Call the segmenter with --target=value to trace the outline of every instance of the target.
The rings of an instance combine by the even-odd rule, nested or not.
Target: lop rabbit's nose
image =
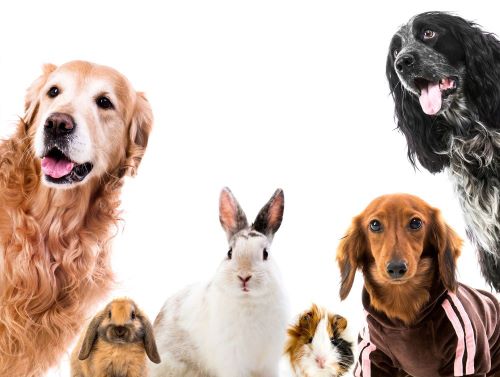
[[[123,337],[126,333],[127,331],[126,327],[122,326],[116,326],[114,329],[115,334],[119,337]]]

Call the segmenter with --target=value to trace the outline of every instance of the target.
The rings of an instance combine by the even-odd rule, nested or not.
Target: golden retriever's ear
[[[456,278],[456,260],[460,255],[463,241],[452,228],[447,225],[438,209],[433,209],[432,222],[429,237],[429,242],[436,249],[438,260],[438,265],[440,277],[445,287],[451,291],[455,291],[458,284]]]
[[[26,91],[25,100],[25,112],[24,121],[27,126],[29,126],[33,120],[37,112],[39,106],[39,102],[40,92],[42,88],[45,84],[49,76],[49,75],[58,67],[52,64],[46,64],[42,66],[42,75],[37,78],[30,86]]]
[[[153,330],[152,326],[150,322],[142,313],[138,313],[137,315],[141,322],[143,327],[144,333],[144,344],[146,353],[151,361],[157,364],[161,363],[161,359],[158,352]]]
[[[356,271],[360,266],[363,257],[368,250],[368,246],[366,238],[361,226],[361,217],[359,216],[354,218],[346,236],[342,238],[338,247],[336,257],[341,273],[341,278],[340,297],[343,301],[347,297],[352,287],[354,280]]]
[[[136,102],[132,117],[131,123],[129,127],[129,137],[126,155],[125,169],[125,173],[132,176],[136,175],[138,167],[144,154],[148,141],[149,135],[151,131],[153,123],[153,115],[150,105],[143,92],[138,92],[136,96]]]
[[[98,330],[100,324],[104,316],[104,311],[94,317],[90,323],[86,331],[78,357],[80,361],[88,358],[95,342],[97,340]]]

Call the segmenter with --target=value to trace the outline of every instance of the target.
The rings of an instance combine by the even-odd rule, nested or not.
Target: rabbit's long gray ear
[[[159,364],[161,361],[160,355],[159,355],[155,339],[154,334],[153,328],[149,320],[141,313],[137,313],[137,316],[140,320],[142,324],[144,332],[144,344],[146,353],[151,361],[157,364]]]
[[[277,189],[271,198],[267,203],[260,211],[255,220],[251,228],[263,234],[270,238],[272,238],[275,233],[279,228],[281,224],[284,210],[284,194],[282,189]]]
[[[219,217],[221,224],[227,235],[228,240],[232,238],[235,234],[244,229],[248,227],[248,224],[246,216],[235,198],[229,188],[225,187],[221,192],[220,196],[219,207]]]
[[[103,311],[101,313],[95,316],[90,323],[86,331],[84,339],[78,356],[79,360],[84,360],[88,358],[95,342],[97,339],[98,332],[98,328],[104,316]]]

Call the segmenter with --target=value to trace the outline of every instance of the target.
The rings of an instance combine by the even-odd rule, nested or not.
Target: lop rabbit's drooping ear
[[[354,218],[350,227],[345,237],[342,238],[338,247],[336,257],[341,273],[340,298],[343,300],[347,297],[352,287],[354,280],[356,271],[360,266],[363,257],[368,249],[367,241],[361,226],[361,219],[359,216]]]
[[[88,327],[85,334],[81,347],[78,358],[81,360],[86,360],[89,356],[91,352],[98,335],[98,329],[101,322],[104,316],[103,311],[93,318]]]
[[[137,315],[142,324],[144,333],[144,344],[146,353],[149,359],[153,362],[157,364],[161,363],[161,359],[157,349],[157,347],[152,326],[150,322],[142,313],[138,312]]]
[[[236,199],[229,188],[225,187],[221,192],[220,196],[219,207],[219,218],[222,226],[226,233],[228,240],[230,240],[235,234],[244,229],[248,227],[248,224],[246,216]]]
[[[284,194],[282,189],[277,189],[271,198],[267,203],[260,211],[255,220],[252,226],[253,229],[267,236],[268,238],[272,238],[280,226],[282,221],[284,209]]]
[[[447,225],[438,209],[433,209],[432,222],[429,237],[430,244],[435,248],[437,255],[440,277],[445,287],[451,291],[456,291],[458,284],[456,278],[456,259],[460,256],[462,243],[461,239],[452,228]]]

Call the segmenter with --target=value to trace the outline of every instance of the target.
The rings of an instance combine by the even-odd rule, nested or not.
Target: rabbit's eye
[[[263,259],[266,260],[268,259],[269,254],[267,250],[267,249],[264,248],[263,253]]]
[[[232,259],[232,249],[231,247],[227,253],[228,259]]]
[[[132,311],[131,314],[131,319],[134,320],[135,320],[136,316],[136,315],[135,311]]]
[[[111,311],[109,311],[108,314],[108,318],[111,319],[112,315]]]

